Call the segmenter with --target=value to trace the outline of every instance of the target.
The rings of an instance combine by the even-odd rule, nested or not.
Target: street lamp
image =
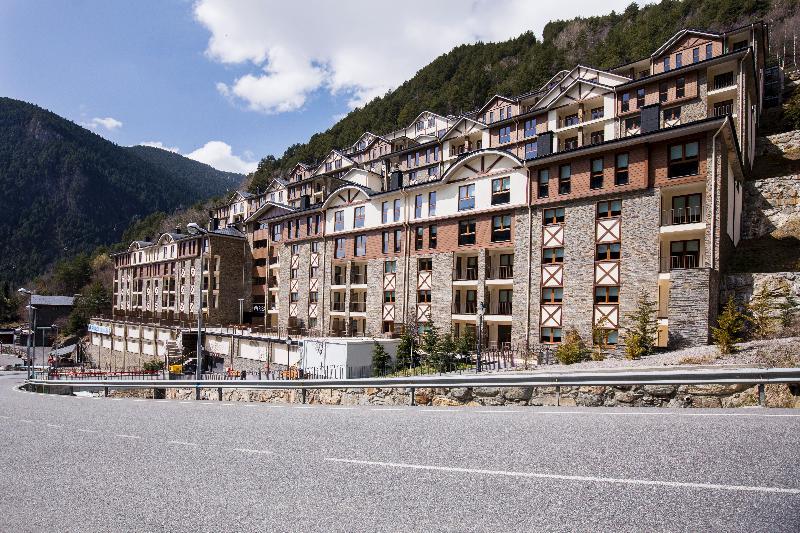
[[[478,338],[476,356],[476,371],[481,372],[482,368],[481,353],[482,349],[483,329],[484,316],[485,310],[485,306],[484,302],[481,302],[480,305],[478,328]]]
[[[30,379],[32,378],[31,339],[30,331],[33,324],[33,313],[32,298],[33,292],[21,287],[18,289],[18,293],[23,294],[28,296],[29,302],[28,306],[29,332],[27,346],[28,377]]]
[[[288,334],[287,337],[286,341],[287,351],[287,369],[286,373],[287,379],[291,379],[290,366],[290,347],[292,342],[291,338]]]
[[[242,325],[243,323],[243,308],[244,298],[240,298],[238,299],[239,305],[239,324]]]
[[[202,316],[203,312],[203,303],[202,298],[203,292],[204,270],[204,255],[201,251],[200,258],[200,279],[198,283],[198,294],[197,321],[197,345],[196,368],[196,380],[200,381],[202,370],[202,350],[203,346],[202,341],[202,336],[203,320]],[[196,399],[200,400],[200,390],[198,386],[196,389]]]

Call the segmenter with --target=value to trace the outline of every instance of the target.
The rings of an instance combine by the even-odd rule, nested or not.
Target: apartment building
[[[409,326],[424,329],[434,324],[459,336],[481,325],[487,345],[527,347],[560,342],[567,328],[575,328],[588,342],[595,327],[608,330],[610,343],[618,343],[626,319],[642,291],[658,303],[659,345],[705,343],[718,308],[718,279],[741,235],[742,181],[752,165],[762,94],[767,31],[760,22],[724,34],[683,29],[647,58],[606,70],[581,65],[555,74],[544,86],[518,96],[495,95],[481,108],[461,116],[443,116],[424,110],[408,127],[382,134],[365,133],[351,146],[332,151],[318,164],[300,164],[257,194],[235,193],[228,204],[211,214],[210,229],[236,227],[246,235],[250,272],[241,297],[247,298],[246,320],[270,330],[315,336],[382,336]]]

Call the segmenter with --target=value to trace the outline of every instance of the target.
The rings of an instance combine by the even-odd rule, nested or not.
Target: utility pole
[[[33,292],[23,288],[19,288],[18,293],[27,295],[29,300],[28,311],[28,319],[29,331],[33,323],[33,313],[32,298]],[[28,369],[28,379],[32,379],[33,375],[32,359],[31,354],[31,343],[32,341],[30,331],[29,333],[27,343],[27,350],[26,350]]]
[[[481,354],[482,348],[483,330],[484,314],[485,310],[485,306],[484,302],[481,302],[480,307],[479,319],[478,328],[478,338],[476,356],[476,372],[481,372],[482,370],[481,365],[482,367]]]
[[[203,345],[202,341],[203,313],[203,304],[202,300],[204,276],[204,252],[201,246],[200,265],[200,278],[198,284],[197,324],[196,380],[201,380],[202,364],[202,351]],[[196,387],[196,400],[200,400],[200,388]]]

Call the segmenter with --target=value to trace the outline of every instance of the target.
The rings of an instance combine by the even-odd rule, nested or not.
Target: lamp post
[[[239,305],[239,324],[242,325],[243,323],[243,308],[244,298],[240,298],[238,299]]]
[[[287,379],[291,379],[290,366],[290,349],[292,341],[290,336],[287,335],[286,343],[287,349]]]
[[[29,300],[28,309],[29,333],[27,341],[27,349],[26,351],[28,367],[28,378],[31,379],[32,377],[32,369],[31,346],[32,341],[30,332],[33,325],[33,313],[32,298],[33,292],[28,290],[24,288],[19,288],[18,293],[27,295]]]
[[[201,251],[200,260],[200,279],[198,283],[198,295],[197,318],[197,345],[196,368],[196,380],[200,381],[202,372],[202,345],[203,309],[202,295],[203,293],[204,269],[204,255]],[[196,399],[199,400],[200,394],[199,386],[196,390]]]
[[[484,316],[485,310],[485,306],[484,302],[480,302],[480,307],[478,327],[478,338],[476,354],[476,371],[481,372],[482,368],[481,353],[482,349],[483,329]]]

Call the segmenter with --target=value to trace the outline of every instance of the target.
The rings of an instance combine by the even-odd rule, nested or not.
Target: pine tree
[[[382,344],[376,341],[374,345],[372,356],[372,372],[373,376],[383,376],[391,370],[391,358],[384,348]]]
[[[722,312],[717,316],[717,326],[712,328],[712,337],[714,342],[719,348],[721,354],[726,355],[732,353],[735,349],[735,344],[741,340],[741,335],[743,328],[743,316],[737,307],[732,296],[728,300]]]
[[[559,345],[556,351],[556,358],[563,364],[567,365],[577,363],[586,360],[589,353],[584,342],[575,328],[571,328],[566,331],[563,342]]]
[[[456,345],[452,333],[448,332],[440,338],[437,348],[438,358],[437,356],[440,371],[448,371],[455,368],[456,360]]]
[[[750,325],[752,338],[763,339],[769,337],[774,331],[775,314],[776,306],[774,296],[765,282],[753,296],[746,307],[747,314],[746,318]]]
[[[424,354],[424,361],[426,365],[433,367],[438,367],[439,361],[439,353],[438,351],[440,339],[438,331],[435,325],[430,325],[429,329],[424,332],[421,338],[421,348]]]
[[[782,328],[786,328],[790,326],[798,307],[798,303],[788,283],[783,283],[778,294],[781,298],[781,303],[777,305],[778,311],[778,322]]]
[[[626,357],[630,359],[634,359],[651,354],[656,344],[657,334],[656,303],[651,299],[646,291],[642,290],[638,297],[635,310],[625,315],[626,319],[630,325],[625,328],[625,337]]]
[[[404,369],[411,368],[413,362],[412,357],[412,353],[414,346],[413,338],[406,328],[402,333],[400,337],[396,352],[396,369]]]

